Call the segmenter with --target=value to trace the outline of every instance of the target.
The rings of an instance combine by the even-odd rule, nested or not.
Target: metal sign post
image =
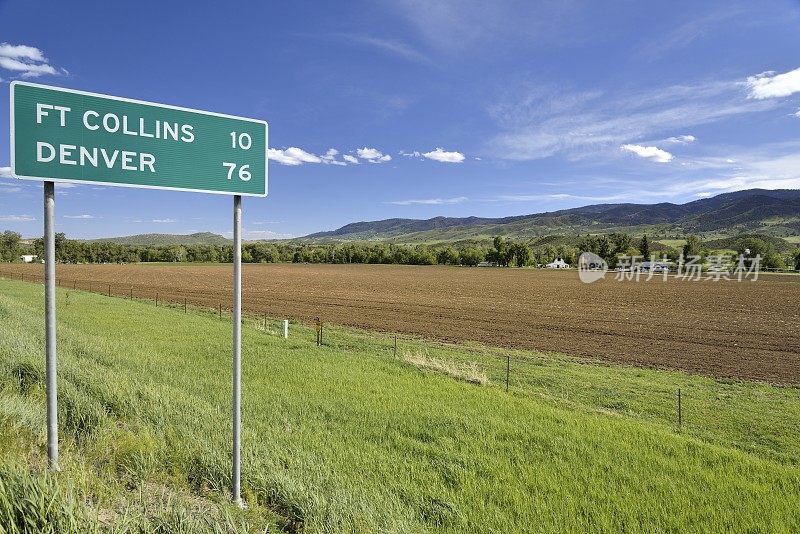
[[[54,183],[47,180],[44,184],[44,241],[45,269],[44,278],[45,300],[45,349],[46,371],[47,423],[48,453],[50,470],[59,470],[58,453],[57,398],[56,373],[56,319],[55,268],[54,199]]]
[[[241,196],[235,194],[234,198],[233,223],[233,236],[234,240],[233,261],[233,308],[232,312],[233,332],[233,426],[232,485],[233,499],[236,504],[242,505],[240,486],[240,472],[241,390],[241,244],[241,221],[242,211]]]
[[[268,124],[264,121],[25,82],[13,81],[10,86],[10,154],[12,174],[19,178],[44,181],[45,299],[45,344],[49,467],[58,470],[56,360],[54,182],[64,182],[225,194],[234,195],[233,350],[233,406],[232,499],[242,506],[241,492],[241,196],[265,197],[267,193]]]

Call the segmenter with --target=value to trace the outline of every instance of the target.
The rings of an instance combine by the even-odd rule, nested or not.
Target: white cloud
[[[359,160],[354,156],[347,154],[346,153],[343,157],[344,161],[351,164],[359,164]]]
[[[95,219],[96,217],[92,215],[88,214],[82,214],[78,215],[64,215],[64,218],[71,219]]]
[[[268,156],[269,160],[285,165],[292,166],[297,166],[308,163],[319,164],[319,163],[332,165],[345,166],[349,163],[358,163],[357,159],[352,156],[343,156],[344,161],[335,159],[340,153],[337,149],[333,148],[328,149],[324,155],[317,155],[296,147],[290,147],[284,150],[278,149],[268,149]]]
[[[40,62],[46,62],[47,60],[40,49],[34,47],[23,45],[13,45],[3,42],[5,43],[0,43],[0,56],[18,59],[21,59]]]
[[[7,222],[26,222],[35,221],[36,219],[35,217],[28,215],[5,215],[0,217],[0,221]]]
[[[405,157],[421,157],[422,155],[419,151],[408,152],[401,150],[399,154]]]
[[[10,166],[6,167],[0,167],[0,177],[8,178],[13,177]]]
[[[390,155],[387,154],[385,155],[377,149],[364,147],[364,148],[357,149],[356,154],[357,152],[358,157],[371,163],[381,163],[390,161],[392,159]]]
[[[693,142],[697,140],[696,136],[690,135],[679,135],[681,136],[668,137],[665,141],[670,143],[681,144],[688,144]]]
[[[701,192],[695,193],[695,196],[701,198],[707,198],[713,196],[713,192],[703,191]]]
[[[798,110],[794,115],[795,117],[800,118],[800,110]]]
[[[305,163],[319,163],[323,160],[320,157],[296,147],[291,147],[284,150],[276,149],[268,149],[268,159],[284,165],[295,166],[301,165]]]
[[[629,151],[640,157],[660,163],[669,163],[673,158],[673,154],[653,146],[644,146],[632,144],[626,144],[621,146],[621,149]]]
[[[13,45],[5,42],[0,44],[0,67],[18,74],[23,78],[31,78],[43,75],[56,75],[67,72],[63,69],[57,69],[51,65],[40,49],[25,45]]]
[[[466,202],[469,198],[462,196],[461,197],[445,198],[417,199],[403,200],[387,202],[390,204],[406,206],[404,205],[435,205],[456,204]]]
[[[176,222],[176,220],[171,218],[166,218],[164,219],[153,219],[149,222],[156,223],[165,223],[167,224]]]
[[[339,153],[339,151],[333,148],[329,148],[326,154],[320,157],[322,162],[322,163],[335,165],[346,166],[347,164],[345,161],[336,160],[336,157]]]
[[[464,154],[456,151],[450,152],[446,151],[441,148],[436,148],[435,150],[421,154],[422,156],[428,159],[445,163],[459,163],[463,162],[465,158]]]
[[[789,96],[800,91],[800,67],[786,73],[778,74],[773,71],[764,72],[755,76],[748,77],[746,83],[750,90],[749,98],[759,99],[763,99]]]

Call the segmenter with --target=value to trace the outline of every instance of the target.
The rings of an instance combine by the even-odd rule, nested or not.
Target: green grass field
[[[247,319],[243,332],[243,493],[249,507],[243,511],[227,503],[230,478],[230,323],[211,314],[58,289],[59,390],[62,472],[47,475],[43,371],[43,288],[39,285],[0,280],[0,532],[39,532],[46,523],[55,531],[210,532],[280,530],[318,532],[556,532],[579,531],[673,532],[700,531],[797,532],[800,525],[800,389],[713,379],[679,373],[605,365],[559,356],[402,339],[395,359],[389,337],[349,329],[325,328],[325,347],[315,347],[311,328],[292,324],[289,341]],[[405,363],[406,355],[449,362],[450,367],[482,370],[490,382],[482,386]],[[675,390],[680,387],[684,395],[684,427],[678,432],[675,411]],[[511,357],[510,392],[505,391],[506,358]]]

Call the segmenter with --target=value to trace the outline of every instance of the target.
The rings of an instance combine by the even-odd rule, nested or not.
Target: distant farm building
[[[557,257],[556,260],[550,263],[546,264],[546,268],[553,269],[566,269],[570,268],[570,264],[564,262],[561,257]]]
[[[31,263],[39,256],[35,255],[23,255],[18,258],[23,262],[26,263]]]
[[[664,262],[650,261],[645,261],[636,265],[633,269],[643,272],[652,272],[656,273],[663,272],[669,272],[670,269],[668,264]]]

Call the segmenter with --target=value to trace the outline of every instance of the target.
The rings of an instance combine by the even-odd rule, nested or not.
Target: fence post
[[[394,337],[394,356],[396,359],[397,355],[397,334],[395,334]]]
[[[507,355],[507,359],[506,380],[506,391],[507,393],[509,389],[509,385],[510,365],[510,355]]]
[[[73,290],[77,289],[76,288],[76,281],[73,281]]]
[[[159,298],[159,294],[160,293],[156,292],[156,297],[155,302],[156,306],[158,306]]]
[[[677,398],[678,420],[678,431],[681,432],[682,430],[682,417],[681,394],[681,390],[682,389],[678,388],[677,393]]]
[[[219,313],[219,317],[220,321],[222,319],[221,310],[221,303],[219,303],[218,306]]]
[[[288,330],[289,322],[288,320],[284,320],[283,323],[283,336],[285,339],[288,338]]]
[[[111,286],[112,285],[108,284],[108,295],[110,298],[111,294]]]
[[[131,286],[130,291],[130,300],[134,299],[133,298],[133,289]]]

